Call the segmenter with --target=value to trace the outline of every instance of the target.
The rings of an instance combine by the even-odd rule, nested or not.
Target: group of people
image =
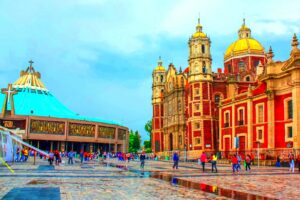
[[[19,147],[17,147],[16,152],[15,162],[26,162],[28,159],[29,154],[29,150],[26,148],[22,148],[22,149]]]

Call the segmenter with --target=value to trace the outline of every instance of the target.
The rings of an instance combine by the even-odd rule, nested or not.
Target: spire
[[[200,17],[199,15],[198,22],[198,23],[196,27],[196,32],[202,32],[202,25],[200,23]]]
[[[179,73],[182,73],[182,69],[180,65]]]
[[[250,28],[247,27],[245,23],[245,18],[243,18],[243,23],[238,32],[239,37],[240,39],[245,38],[251,38],[251,32]]]
[[[158,66],[162,66],[163,61],[162,60],[160,55],[158,61]]]
[[[296,33],[294,33],[291,45],[293,48],[294,49],[299,49],[297,48],[299,43],[297,38]]]
[[[267,63],[269,63],[273,62],[273,58],[274,56],[271,45],[267,54]]]

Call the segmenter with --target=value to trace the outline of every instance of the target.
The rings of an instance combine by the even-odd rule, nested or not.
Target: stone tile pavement
[[[76,163],[73,165],[67,165],[55,166],[54,168],[48,167],[47,161],[37,159],[36,166],[30,161],[26,163],[15,163],[11,165],[16,173],[12,173],[3,166],[0,166],[0,199],[48,199],[75,199],[166,199],[170,200],[175,199],[227,199],[227,198],[213,194],[177,185],[171,184],[163,180],[145,176],[139,171],[125,170],[121,168],[107,166],[100,162],[92,161],[83,165]],[[153,163],[150,168],[159,167],[159,163]],[[138,161],[132,164],[138,167]]]

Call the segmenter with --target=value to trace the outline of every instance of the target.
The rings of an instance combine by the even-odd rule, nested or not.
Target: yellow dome
[[[252,38],[241,38],[231,44],[227,49],[224,56],[224,60],[225,60],[231,57],[241,55],[247,53],[253,53],[260,54],[264,54],[264,49],[262,45],[256,40]]]
[[[197,32],[193,34],[193,38],[204,37],[206,37],[206,34],[202,32]]]
[[[155,71],[165,71],[165,68],[162,66],[157,66],[155,69]]]

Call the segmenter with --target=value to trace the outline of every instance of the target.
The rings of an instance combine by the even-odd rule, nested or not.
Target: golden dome
[[[229,46],[225,52],[224,59],[225,60],[232,57],[241,55],[249,53],[254,54],[260,54],[264,55],[264,49],[263,47],[258,41],[251,37],[251,30],[245,24],[245,19],[243,19],[243,23],[241,27],[238,32],[239,39],[234,42]]]
[[[193,34],[193,38],[204,37],[206,37],[206,34],[202,32],[197,32]]]
[[[155,69],[155,71],[165,71],[165,68],[162,66],[157,66]]]
[[[252,38],[241,38],[243,39],[239,39],[231,44],[227,49],[225,53],[224,58],[225,60],[229,58],[230,57],[241,55],[247,53],[251,53],[264,54],[264,49],[262,45],[256,40]]]

